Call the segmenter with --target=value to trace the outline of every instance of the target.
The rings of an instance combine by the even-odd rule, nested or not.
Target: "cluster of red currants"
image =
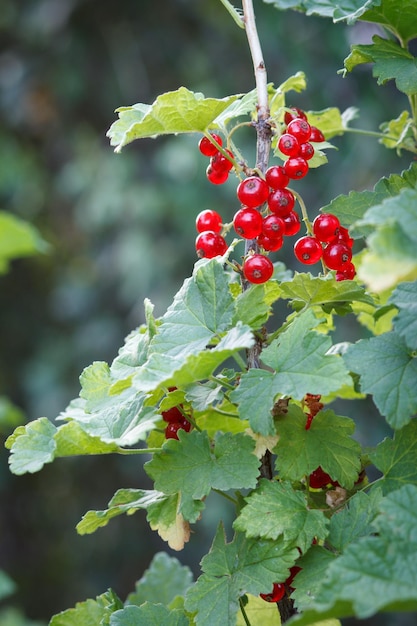
[[[221,152],[219,150],[214,143],[204,136],[201,139],[198,145],[201,153],[205,156],[210,158],[210,162],[206,170],[206,176],[211,183],[216,185],[225,183],[228,178],[229,174],[233,167],[233,161],[234,156],[230,150],[225,149],[225,152],[229,155],[230,159],[228,158]],[[217,133],[212,133],[211,137],[222,149],[223,145],[222,139]]]
[[[181,428],[188,433],[191,429],[191,424],[189,420],[185,417],[182,411],[183,405],[175,406],[162,412],[161,414],[163,419],[167,424],[165,430],[165,439],[178,439],[178,432]],[[170,392],[176,391],[177,387],[171,387],[167,390]]]
[[[294,591],[293,582],[295,577],[301,569],[299,566],[294,566],[290,568],[290,574],[286,581],[281,583],[274,583],[273,586],[272,592],[268,594],[260,594],[260,597],[264,600],[268,602],[278,602],[283,599],[287,592],[290,594]]]

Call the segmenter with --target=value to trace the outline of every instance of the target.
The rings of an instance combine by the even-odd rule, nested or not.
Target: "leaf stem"
[[[159,452],[163,449],[161,448],[141,448],[125,449],[121,448],[118,450],[118,454],[126,455],[145,454],[151,454]]]
[[[239,599],[240,608],[243,618],[245,622],[246,626],[251,626],[251,624],[245,610],[242,598],[241,596]]]
[[[236,387],[230,384],[220,379],[219,379],[213,375],[211,375],[210,377],[209,375],[209,380],[211,380],[213,382],[230,390],[234,390],[235,388]]]
[[[230,14],[238,26],[243,29],[245,27],[244,24],[241,14],[238,9],[237,9],[233,6],[229,0],[220,0],[220,1],[224,6],[226,9]]]
[[[212,491],[213,491],[227,499],[237,506],[238,505],[238,501],[234,498],[228,494],[218,489],[213,488]]]
[[[247,366],[241,355],[237,352],[232,355],[238,366],[240,367],[241,371],[246,371]]]

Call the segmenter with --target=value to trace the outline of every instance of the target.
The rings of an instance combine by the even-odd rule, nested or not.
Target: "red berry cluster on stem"
[[[161,413],[163,419],[167,424],[165,428],[165,439],[178,439],[178,432],[181,428],[188,433],[191,429],[191,424],[184,415],[181,409],[183,408],[181,404],[180,406],[175,406]],[[174,391],[177,389],[175,387],[169,388],[169,392]]]

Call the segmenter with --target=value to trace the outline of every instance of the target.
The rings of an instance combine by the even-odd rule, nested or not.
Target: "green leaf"
[[[20,475],[27,472],[32,473],[39,471],[45,463],[52,462],[55,456],[56,444],[54,436],[57,431],[56,427],[46,418],[43,417],[28,423],[26,426],[19,426],[11,436],[6,440],[6,446],[10,449],[11,453],[9,460],[10,470],[15,474]]]
[[[373,463],[383,474],[383,479],[377,483],[381,485],[384,494],[398,489],[407,483],[413,484],[417,486],[417,467],[416,463],[417,451],[417,420],[415,419],[400,430],[396,432],[393,439],[387,438],[378,445],[375,451],[370,454],[370,458]]]
[[[289,482],[273,482],[261,478],[258,488],[245,499],[246,504],[243,508],[233,524],[235,530],[244,532],[247,537],[259,537],[276,540],[279,536],[283,538],[284,542],[299,548],[303,553],[309,548],[314,538],[322,539],[326,538],[328,521],[322,511],[308,509],[305,493],[295,491]]]
[[[274,450],[277,455],[276,468],[283,479],[298,481],[316,470],[319,466],[343,487],[350,489],[356,480],[361,467],[360,460],[361,447],[351,436],[356,428],[352,419],[336,415],[332,410],[322,410],[314,418],[309,429],[306,431],[306,415],[298,406],[290,404],[286,415],[277,419],[276,428],[280,438]]]
[[[183,610],[173,610],[171,611],[161,604],[152,604],[148,602],[139,607],[135,606],[128,606],[112,614],[110,621],[110,626],[185,626],[189,626],[189,620],[186,616]]]
[[[320,129],[328,141],[335,136],[342,135],[349,126],[349,123],[358,116],[358,110],[351,106],[342,113],[336,106],[319,111],[308,111],[307,114],[308,120],[311,125]],[[314,146],[319,149],[322,144],[319,143]],[[335,147],[330,144],[327,145],[330,147]]]
[[[318,15],[322,17],[327,17],[332,18],[334,22],[342,21],[346,20],[348,24],[352,24],[364,14],[367,9],[380,4],[381,0],[340,0],[336,3],[332,0],[264,0],[264,2],[274,4],[278,9],[285,10],[290,8],[305,11],[307,15]]]
[[[417,92],[417,63],[415,57],[409,52],[394,41],[385,39],[378,36],[374,35],[372,39],[374,44],[366,45],[356,45],[352,46],[352,52],[345,60],[345,67],[347,71],[350,71],[359,64],[373,62],[373,76],[377,78],[380,85],[385,83],[390,80],[394,79],[398,90],[410,96]]]
[[[390,31],[405,44],[410,40],[417,37],[417,25],[415,17],[415,5],[414,0],[401,0],[401,4],[396,0],[385,0],[382,2],[376,2],[374,7],[366,12],[362,18],[363,20],[376,23],[386,28]]]
[[[349,499],[348,503],[338,514],[331,517],[329,533],[325,542],[339,553],[344,551],[348,545],[358,538],[372,534],[373,532],[372,524],[377,514],[381,498],[381,489],[375,489],[369,494],[359,492]]]
[[[361,620],[383,611],[412,611],[417,609],[417,562],[415,558],[417,547],[417,539],[415,531],[417,520],[417,488],[413,485],[406,485],[383,498],[380,503],[380,514],[374,521],[375,534],[360,538],[348,546],[342,555],[329,564],[326,577],[310,607],[300,616],[289,620],[288,625],[306,626],[315,623],[318,619],[355,616]]]
[[[275,434],[271,413],[277,395],[291,397],[301,400],[305,394],[314,389],[314,393],[325,395],[351,384],[351,380],[340,356],[326,354],[331,346],[331,339],[312,330],[319,322],[312,311],[308,310],[297,317],[286,330],[262,352],[262,361],[276,372],[253,368],[242,375],[238,388],[230,394],[231,400],[239,405],[239,412],[241,419],[248,420],[253,431],[265,435]]]
[[[417,350],[417,281],[401,283],[393,292],[389,300],[392,303],[399,309],[399,313],[394,319],[394,324],[395,330],[399,335],[403,337],[408,347],[413,350]]]
[[[299,560],[298,558],[296,565],[302,569],[297,573],[295,583],[295,591],[292,592],[291,597],[294,601],[295,607],[301,612],[309,608],[319,589],[326,575],[329,565],[336,557],[336,555],[320,546],[314,544]],[[319,622],[324,626],[328,622]],[[339,514],[334,516],[331,519],[337,518]],[[320,624],[315,622],[316,626]]]
[[[12,429],[25,422],[25,417],[23,411],[11,402],[10,399],[4,396],[0,396],[0,434],[8,434]]]
[[[168,495],[180,493],[181,499],[179,510],[187,521],[195,522],[204,506],[202,500],[213,488],[225,491],[232,489],[250,488],[255,486],[258,474],[259,462],[253,452],[255,444],[251,438],[244,434],[219,433],[212,448],[207,433],[194,430],[189,433],[179,432],[179,440],[168,440],[161,451],[154,454],[153,459],[145,464],[146,473],[154,480],[156,489]]]
[[[20,219],[13,215],[0,210],[0,274],[7,271],[11,260],[21,257],[25,257],[40,252],[46,252],[49,246],[41,237],[38,231],[29,223]]]
[[[296,273],[293,280],[280,283],[281,295],[282,298],[292,300],[292,307],[298,310],[305,306],[324,305],[330,304],[335,305],[353,301],[362,302],[370,304],[374,303],[373,298],[366,292],[364,288],[353,281],[337,281],[330,275],[327,277],[314,277],[309,273]]]
[[[379,140],[386,148],[395,149],[400,153],[403,148],[414,152],[415,148],[415,143],[413,129],[414,121],[410,116],[408,111],[403,111],[397,118],[381,124],[380,128],[383,132],[385,136]]]
[[[275,541],[246,538],[242,533],[237,533],[231,543],[227,543],[223,529],[220,525],[210,551],[201,561],[201,565],[203,573],[187,593],[185,606],[188,611],[197,613],[195,620],[196,626],[225,626],[225,624],[235,624],[240,597],[247,593],[258,595],[263,592],[268,593],[276,580],[285,580],[289,574],[289,569],[294,563],[299,554],[295,548],[287,549],[280,540]]]
[[[174,494],[154,503],[149,506],[147,518],[152,530],[156,530],[161,538],[168,543],[169,547],[178,551],[183,549],[186,542],[188,542],[190,537],[190,530],[188,522],[184,521],[182,514],[178,512],[180,501],[180,494]]]
[[[133,604],[139,606],[143,604],[147,601],[154,604],[162,604],[167,607],[178,596],[184,596],[191,585],[193,581],[193,576],[191,571],[187,566],[183,566],[176,558],[170,556],[164,552],[159,552],[154,556],[150,565],[142,577],[136,584],[135,591],[127,596],[126,604]]]
[[[107,592],[96,597],[96,600],[89,599],[84,602],[77,603],[75,607],[64,611],[52,617],[49,626],[84,626],[96,626],[103,623],[108,623],[109,616],[123,606],[122,602],[112,590],[107,591]]]
[[[406,425],[417,411],[417,399],[415,393],[415,385],[417,374],[417,361],[406,344],[404,339],[394,331],[368,339],[361,340],[356,344],[351,346],[343,357],[351,371],[360,375],[360,387],[363,392],[371,394],[375,404],[392,428],[398,429]]]
[[[116,152],[120,152],[123,146],[139,138],[152,137],[169,134],[204,132],[213,122],[229,105],[241,96],[233,95],[222,99],[210,98],[205,98],[203,94],[190,91],[184,87],[180,87],[178,90],[165,93],[157,97],[151,105],[136,104],[132,106],[118,108],[119,120],[113,123],[107,134],[112,146],[116,146]]]
[[[254,625],[259,624],[263,626],[281,626],[281,621],[279,612],[275,603],[270,603],[266,602],[259,596],[254,596],[250,594],[246,594],[247,603],[245,605],[245,612],[250,624]],[[247,626],[247,622],[245,622],[242,612],[238,612],[236,626]]]

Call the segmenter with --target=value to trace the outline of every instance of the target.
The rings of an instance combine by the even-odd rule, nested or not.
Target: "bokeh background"
[[[112,361],[126,334],[143,321],[143,299],[149,296],[161,316],[194,264],[195,215],[204,208],[216,208],[228,220],[236,209],[234,180],[218,188],[209,184],[205,176],[206,160],[197,152],[197,136],[142,140],[115,155],[105,135],[119,106],[140,102],[151,103],[158,94],[184,86],[216,98],[253,89],[253,71],[244,32],[238,28],[218,0],[120,0],[2,0],[0,15],[0,207],[34,224],[49,244],[49,253],[14,261],[9,273],[0,277],[0,395],[14,403],[16,419],[54,418],[79,391],[78,374],[94,360]],[[154,553],[167,547],[147,526],[144,513],[117,519],[93,535],[78,537],[74,526],[88,509],[102,509],[119,487],[149,487],[138,459],[105,457],[59,460],[38,474],[16,477],[8,472],[6,451],[0,449],[0,566],[16,583],[17,591],[0,606],[0,626],[26,626],[44,623],[54,614],[111,587],[124,599],[147,567]],[[300,69],[308,75],[308,90],[289,103],[308,109],[360,107],[360,119],[353,125],[375,131],[381,122],[397,116],[407,105],[391,84],[377,88],[369,67],[363,66],[344,79],[338,73],[352,43],[369,43],[376,27],[362,23],[351,27],[293,12],[282,13],[258,0],[254,3],[270,81],[278,84]],[[298,187],[313,217],[334,195],[372,187],[381,176],[407,168],[409,159],[386,151],[373,139],[351,134],[333,140],[339,151],[329,151],[329,165],[311,173]],[[213,494],[189,544],[178,557],[198,575],[200,558],[208,551],[218,518],[230,519],[228,507]],[[389,432],[369,402],[353,405],[360,439],[371,446]],[[336,340],[354,339],[366,333],[349,315],[336,330]],[[408,626],[416,623],[411,616],[386,616],[365,623]],[[241,135],[248,159],[253,158],[253,134]],[[296,270],[290,246],[286,246],[280,258]],[[10,431],[2,422],[1,443]]]

